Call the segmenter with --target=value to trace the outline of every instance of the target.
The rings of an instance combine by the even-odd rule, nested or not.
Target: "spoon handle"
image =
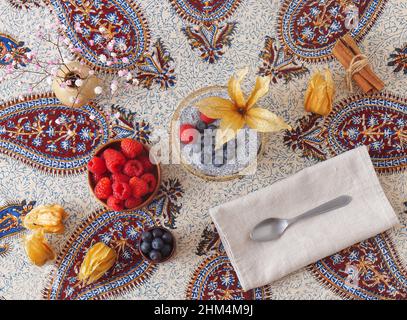
[[[306,218],[311,217],[325,213],[345,206],[349,204],[352,200],[352,197],[347,195],[342,195],[321,205],[306,212],[300,215],[288,220],[289,224],[295,223],[299,220]]]

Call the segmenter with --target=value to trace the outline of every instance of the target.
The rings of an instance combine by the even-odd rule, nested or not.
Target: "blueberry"
[[[199,132],[203,132],[207,127],[206,123],[205,123],[202,121],[198,121],[197,125],[196,123],[196,128]]]
[[[143,241],[140,246],[141,250],[144,254],[146,254],[150,253],[151,249],[152,249],[151,244],[150,242]]]
[[[157,228],[158,229],[154,229],[152,232],[152,234],[154,238],[158,238],[162,236],[163,233],[162,230]]]
[[[161,252],[156,250],[152,250],[149,255],[150,259],[157,262],[161,260],[162,259],[162,255]]]
[[[172,233],[166,232],[165,232],[162,237],[162,238],[164,241],[164,242],[169,244],[172,243],[173,238],[171,234]]]
[[[153,249],[157,250],[161,250],[164,245],[164,241],[160,238],[156,238],[152,241],[152,245]]]
[[[166,246],[165,244],[161,250],[161,252],[164,257],[168,257],[171,253],[172,249],[172,246],[168,244],[166,244]]]
[[[143,232],[141,236],[141,238],[143,241],[150,242],[153,240],[153,236],[151,232],[145,231],[147,232]]]

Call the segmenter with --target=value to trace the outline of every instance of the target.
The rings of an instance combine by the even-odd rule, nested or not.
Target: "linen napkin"
[[[263,286],[307,265],[384,231],[399,223],[398,219],[383,191],[376,175],[366,147],[363,146],[303,170],[288,178],[279,181],[265,188],[238,199],[211,209],[210,214],[220,235],[222,242],[236,272],[242,287],[245,291],[257,287]],[[302,220],[290,226],[278,240],[263,242],[255,242],[248,237],[256,224],[269,217],[292,218],[341,195],[350,195],[353,199],[347,206],[321,215]]]

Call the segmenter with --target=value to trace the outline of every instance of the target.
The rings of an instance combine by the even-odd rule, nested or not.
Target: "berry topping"
[[[100,158],[95,156],[89,161],[88,166],[89,171],[95,174],[100,175],[106,172],[106,165],[103,159]]]
[[[121,148],[122,152],[127,158],[132,159],[136,158],[137,156],[141,154],[144,148],[142,144],[139,142],[135,140],[127,138],[126,138],[122,140],[121,144]]]
[[[126,163],[126,159],[122,153],[114,149],[110,148],[109,148],[104,151],[103,155],[106,162],[106,166],[108,170],[112,173],[119,173],[122,169],[125,163]]]
[[[140,177],[144,172],[144,170],[141,162],[137,160],[130,160],[126,162],[126,163],[123,170],[123,173],[130,177],[134,177],[135,176]]]
[[[147,183],[148,187],[148,192],[151,193],[155,190],[157,182],[156,183],[156,179],[154,175],[150,173],[147,173],[141,176],[142,181],[143,180]]]
[[[115,197],[120,200],[125,200],[131,197],[132,195],[132,190],[129,184],[128,183],[120,182],[114,182],[112,186],[113,192],[114,197]]]
[[[142,197],[148,193],[148,185],[145,181],[138,177],[132,177],[129,182],[130,185],[132,189],[133,195],[135,197]]]
[[[122,211],[124,209],[123,202],[122,200],[118,199],[114,196],[110,196],[107,201],[107,206],[113,210],[118,211]]]
[[[132,209],[142,204],[144,199],[135,197],[131,197],[127,199],[126,199],[125,203],[125,207],[128,209]]]
[[[200,118],[204,123],[209,124],[215,121],[217,119],[213,119],[208,117],[202,113],[200,113]]]
[[[99,180],[95,187],[94,192],[97,198],[103,200],[109,198],[113,191],[112,190],[111,180],[107,177],[103,177],[103,178]]]
[[[189,124],[182,124],[180,127],[180,139],[182,143],[187,144],[194,142],[197,140],[199,133],[193,125]]]
[[[207,124],[206,123],[202,121],[198,121],[196,125],[196,129],[201,133],[203,133],[206,128],[207,128]]]

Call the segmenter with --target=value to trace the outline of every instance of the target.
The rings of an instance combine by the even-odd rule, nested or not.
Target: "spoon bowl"
[[[275,240],[281,237],[281,236],[290,225],[295,223],[300,220],[318,215],[338,209],[347,205],[352,201],[352,197],[346,195],[342,195],[321,205],[291,219],[269,218],[262,221],[254,227],[253,231],[250,234],[250,238],[255,241],[266,241]]]

